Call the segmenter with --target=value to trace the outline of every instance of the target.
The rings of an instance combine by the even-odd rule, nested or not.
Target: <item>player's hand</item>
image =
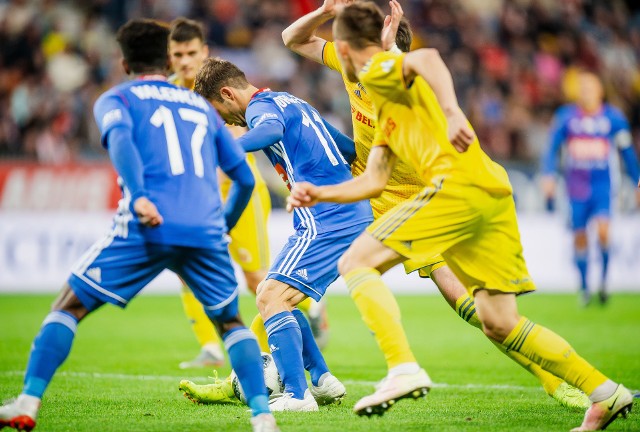
[[[391,8],[391,14],[385,17],[383,29],[381,34],[382,46],[384,50],[389,50],[396,42],[396,36],[401,19],[403,15],[403,11],[399,2],[395,0],[391,0],[389,3]]]
[[[139,221],[144,225],[150,227],[154,227],[158,226],[163,223],[163,219],[156,207],[152,202],[145,197],[141,197],[136,199],[134,203],[134,210],[137,216]]]
[[[305,207],[310,207],[318,203],[319,195],[319,188],[311,183],[305,182],[299,182],[294,185],[287,200],[286,208],[288,212],[292,212],[294,208]]]
[[[556,195],[556,181],[554,177],[549,175],[544,175],[541,180],[541,188],[545,199],[549,200],[553,200]]]
[[[458,108],[447,116],[448,130],[448,136],[449,140],[456,150],[461,153],[466,152],[469,147],[475,140],[475,133],[471,128],[467,119],[462,110]]]
[[[326,15],[335,16],[340,9],[354,2],[356,0],[325,0],[321,8],[321,12]]]

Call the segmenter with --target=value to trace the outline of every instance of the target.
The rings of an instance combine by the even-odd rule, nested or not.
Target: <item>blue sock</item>
[[[223,335],[223,340],[230,359],[231,365],[237,375],[250,408],[253,416],[264,413],[269,413],[268,398],[263,372],[262,360],[259,347],[253,333],[245,327],[239,327],[231,330]]]
[[[329,370],[313,336],[310,326],[306,318],[302,312],[295,307],[292,312],[300,327],[302,339],[302,353],[304,364],[304,368],[310,372],[312,384],[316,387],[321,376],[329,372]]]
[[[605,285],[607,276],[609,260],[609,249],[603,247],[602,249],[601,247],[602,265],[602,277],[601,281],[603,288]]]
[[[25,376],[23,393],[32,396],[41,398],[57,369],[65,360],[70,352],[77,328],[77,319],[68,313],[61,311],[49,312],[43,323],[39,333],[34,340]]]
[[[588,254],[587,250],[575,250],[575,262],[580,274],[581,282],[581,291],[586,293],[587,289],[587,264]]]
[[[285,392],[293,393],[293,397],[297,399],[303,399],[305,391],[308,388],[304,371],[304,365],[302,355],[302,337],[300,327],[296,319],[291,312],[285,311],[273,316],[264,322],[267,333],[272,356],[285,386]]]

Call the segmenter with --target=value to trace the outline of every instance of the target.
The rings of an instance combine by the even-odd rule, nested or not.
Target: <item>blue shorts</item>
[[[222,237],[219,243],[209,248],[200,248],[147,243],[140,237],[122,238],[111,233],[94,244],[74,266],[68,282],[76,295],[87,309],[91,311],[106,303],[110,303],[123,307],[149,283],[165,269],[172,270],[184,280],[204,307],[209,316],[215,316],[224,310],[225,316],[235,316],[237,312],[237,301],[238,289],[226,242]]]
[[[587,223],[594,217],[609,218],[611,211],[611,199],[609,194],[592,194],[587,200],[570,200],[572,227],[574,231],[578,231],[586,229]]]
[[[329,285],[339,277],[337,265],[339,259],[360,234],[365,230],[369,223],[367,222],[342,230],[322,233],[317,235],[310,235],[310,231],[300,230],[290,237],[287,243],[275,259],[267,275],[267,279],[275,279],[291,286],[317,301],[321,299]]]

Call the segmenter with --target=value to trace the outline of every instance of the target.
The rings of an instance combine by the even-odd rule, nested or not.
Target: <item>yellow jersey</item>
[[[256,185],[261,185],[266,183],[261,174],[258,168],[255,156],[253,153],[247,153],[246,156],[247,162],[255,178]],[[231,181],[226,175],[222,175],[222,180],[220,186],[222,195],[225,199],[231,186]],[[181,87],[186,87],[176,74],[174,74],[168,77],[168,82]],[[189,90],[193,90],[192,86]]]
[[[341,74],[350,100],[354,137],[356,157],[352,164],[352,175],[357,176],[363,173],[366,167],[366,162],[374,140],[376,124],[373,101],[362,84],[350,82],[343,72],[333,42],[326,42],[323,51],[323,60],[325,65]],[[374,216],[376,218],[423,189],[425,185],[412,167],[402,161],[398,161],[386,187],[380,197],[370,200]]]
[[[358,75],[359,80],[368,90],[375,107],[379,125],[372,145],[388,145],[398,158],[410,164],[425,183],[429,185],[443,178],[447,182],[478,187],[494,195],[510,195],[512,191],[507,174],[503,167],[491,160],[481,148],[477,138],[465,153],[458,153],[448,139],[446,118],[432,90],[423,78],[418,77],[408,85],[404,81],[403,67],[404,53],[381,52],[374,55]]]

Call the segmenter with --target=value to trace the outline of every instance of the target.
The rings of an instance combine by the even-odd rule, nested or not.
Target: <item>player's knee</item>
[[[354,269],[354,263],[355,261],[349,251],[348,251],[340,257],[338,261],[338,269],[339,273],[343,276],[347,274]]]
[[[518,321],[517,318],[515,321],[509,317],[503,316],[489,316],[481,319],[483,332],[488,337],[500,343],[504,341],[514,328]]]
[[[221,308],[213,310],[205,309],[207,315],[214,325],[219,334],[223,335],[230,330],[236,327],[243,326],[244,325],[239,315],[237,301],[234,301],[229,304]]]

